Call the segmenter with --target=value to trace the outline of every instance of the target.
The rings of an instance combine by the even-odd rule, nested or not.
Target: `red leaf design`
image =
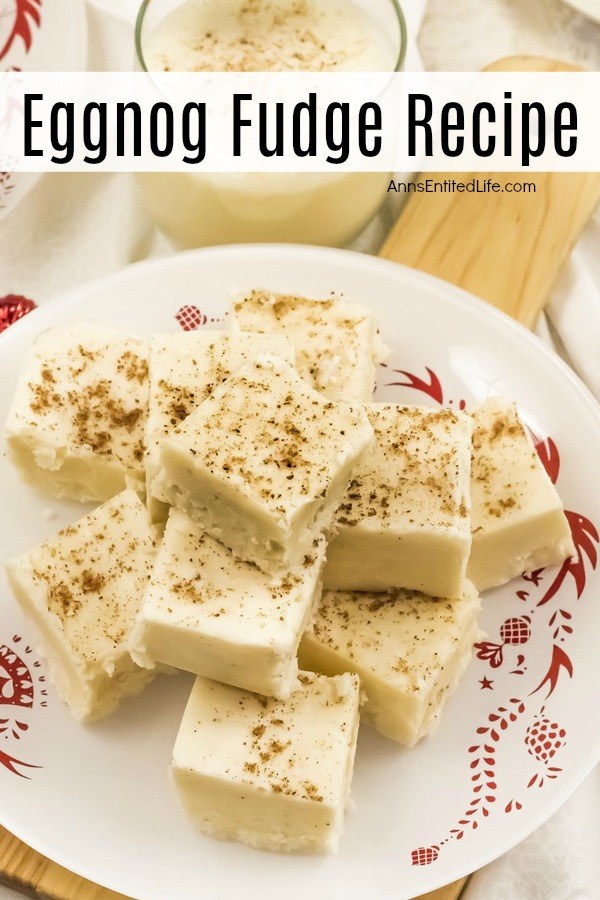
[[[15,0],[15,19],[11,30],[4,45],[0,50],[0,61],[7,56],[17,38],[21,39],[27,53],[30,50],[33,38],[33,25],[39,27],[41,23],[40,7],[42,6],[42,0]]]
[[[573,676],[573,666],[571,661],[567,654],[556,643],[553,647],[551,662],[549,668],[541,682],[530,694],[534,694],[539,691],[547,684],[549,685],[548,693],[545,697],[549,697],[554,692],[562,669],[564,668],[570,678]]]
[[[503,649],[502,645],[498,645],[491,642],[483,641],[485,642],[477,643],[474,646],[477,652],[476,655],[478,659],[485,660],[489,660],[492,668],[497,668],[501,666],[503,661]]]
[[[419,391],[425,394],[441,405],[443,401],[443,392],[440,380],[437,376],[430,368],[426,367],[426,371],[429,377],[428,381],[408,372],[401,370],[391,370],[405,377],[407,381],[401,382],[394,382],[387,386],[398,386],[411,388]]]
[[[23,778],[30,778],[28,776],[18,770],[18,767],[35,768],[41,768],[17,759],[9,755],[2,751],[0,751],[0,765],[4,766],[7,770],[16,775]]]
[[[552,438],[548,438],[544,441],[539,439],[532,433],[536,451],[545,469],[553,484],[557,483],[560,469],[560,457],[558,449]]]
[[[600,536],[596,528],[590,520],[577,513],[566,510],[565,514],[568,520],[576,550],[576,556],[566,560],[561,567],[553,582],[537,605],[542,606],[549,602],[557,593],[569,575],[574,579],[577,591],[577,598],[581,598],[586,582],[586,556],[594,570],[597,565],[598,556],[596,544],[600,543]]]
[[[533,583],[537,587],[541,582],[544,569],[535,570],[529,573],[523,573],[522,578],[526,581]],[[525,599],[525,597],[521,597],[521,595],[518,591],[517,595],[521,599]]]

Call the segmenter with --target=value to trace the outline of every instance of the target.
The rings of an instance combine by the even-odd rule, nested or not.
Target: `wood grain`
[[[482,183],[488,178],[504,187],[510,182],[535,184],[536,192],[460,193],[420,193],[411,195],[381,252],[382,256],[435,275],[464,289],[506,312],[527,327],[533,327],[549,296],[555,282],[600,197],[600,173],[426,173],[419,180],[470,182],[473,178]],[[510,57],[489,67],[490,71],[546,71],[575,70],[574,66],[536,57]]]
[[[43,898],[47,900],[125,900],[124,895],[118,894],[100,887],[75,875],[32,850],[0,826],[0,880],[9,886],[20,890],[27,896]]]
[[[556,278],[600,196],[600,174],[569,174],[553,173],[518,175],[472,175],[440,173],[426,176],[441,181],[448,179],[467,181],[474,177],[501,182],[535,182],[537,193],[451,194],[412,194],[382,251],[382,256],[428,272],[462,287],[508,313],[528,327],[532,326],[545,303]],[[123,895],[106,890],[67,871],[29,848],[0,827],[0,881],[19,888],[27,895],[52,900],[126,900]],[[550,60],[528,57],[510,57],[488,68],[497,71],[550,71],[569,70],[575,67]],[[424,896],[418,900],[457,900],[469,879],[461,880]]]

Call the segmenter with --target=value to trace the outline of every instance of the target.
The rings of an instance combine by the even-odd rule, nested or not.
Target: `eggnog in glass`
[[[405,49],[405,26],[398,0],[175,0],[145,0],[139,11],[136,33],[138,63],[144,71],[207,71],[211,72],[326,71],[388,72],[401,70]],[[389,183],[389,173],[370,172],[318,173],[140,173],[138,177],[148,206],[159,227],[182,248],[241,242],[291,242],[344,246],[361,231],[380,207]]]

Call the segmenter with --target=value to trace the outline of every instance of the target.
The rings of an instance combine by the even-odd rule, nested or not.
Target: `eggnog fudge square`
[[[295,345],[297,370],[314,388],[332,400],[351,402],[369,402],[373,396],[377,366],[387,356],[387,351],[380,339],[371,312],[365,307],[334,296],[323,300],[271,293],[263,290],[254,290],[244,298],[234,302],[231,314],[231,328],[235,330],[283,334],[290,337]]]
[[[463,598],[452,600],[433,598],[414,592],[400,591],[385,593],[324,592],[311,626],[302,639],[299,657],[301,667],[331,675],[347,672],[358,673],[367,699],[361,712],[380,733],[401,744],[411,746],[435,729],[447,697],[454,691],[471,658],[473,644],[478,638],[477,620],[481,603],[472,585],[466,581]]]
[[[7,438],[15,462],[27,480],[58,498],[104,501],[130,485],[143,489],[144,475],[144,438],[148,399],[148,352],[146,342],[98,325],[78,323],[53,328],[45,332],[36,340],[26,358],[6,424]]]
[[[228,335],[222,332],[209,331],[159,335],[151,338],[149,364],[149,407],[146,437],[146,472],[148,507],[154,520],[166,519],[168,507],[152,496],[152,482],[160,470],[160,447],[165,437],[208,397],[215,387],[220,384],[235,370],[253,359],[261,350],[270,350],[293,362],[293,349],[290,341],[282,336],[245,334]]]
[[[348,488],[334,520],[334,537],[328,549],[325,573],[325,587],[337,590],[378,591],[396,587],[408,588],[443,597],[461,597],[470,546],[469,489],[472,423],[467,415],[443,409],[374,404],[365,407],[376,435],[374,444],[354,471]]]
[[[312,551],[315,538],[328,528],[353,469],[374,436],[364,409],[331,402],[310,388],[284,359],[262,353],[254,362],[238,370],[168,437],[161,449],[161,472],[153,485],[153,493],[161,500],[182,509],[241,558],[254,563],[271,575],[283,575],[300,565]]]
[[[130,656],[131,636],[152,569],[155,550],[152,531],[144,505],[133,490],[126,490],[30,552],[7,564],[8,577],[18,601],[37,628],[41,647],[57,690],[76,718],[82,720],[101,717],[114,709],[124,696],[137,692],[153,677],[153,673],[137,666]]]
[[[524,572],[560,563],[576,553],[562,502],[534,448],[533,441],[521,422],[515,404],[503,398],[493,397],[473,413],[474,424],[472,472],[472,522],[473,544],[467,575],[480,590],[503,584]]]
[[[349,796],[359,722],[359,684],[357,676],[326,677],[301,673],[289,700],[281,702],[198,677],[191,694],[175,744],[171,772],[182,804],[191,821],[202,831],[217,838],[237,840],[256,848],[280,851],[336,852],[343,827],[344,810]]]
[[[314,546],[298,568],[277,579],[265,574],[252,564],[236,559],[232,552],[207,534],[181,511],[172,509],[167,523],[161,548],[142,610],[137,661],[150,666],[156,661],[262,694],[286,699],[298,677],[297,648],[314,606],[321,593],[321,571],[324,563],[326,543],[324,538],[316,539]]]

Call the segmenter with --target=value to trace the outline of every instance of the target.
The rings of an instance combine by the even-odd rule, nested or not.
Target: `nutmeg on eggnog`
[[[148,9],[164,7],[164,14],[153,26],[144,24],[142,64],[150,71],[394,71],[401,51],[401,14],[394,0],[352,2],[348,0],[187,0],[180,4],[151,0]],[[344,245],[363,229],[383,200],[389,180],[388,173],[258,173],[250,174],[146,173],[138,175],[151,211],[160,227],[181,247],[252,241],[270,241]]]

